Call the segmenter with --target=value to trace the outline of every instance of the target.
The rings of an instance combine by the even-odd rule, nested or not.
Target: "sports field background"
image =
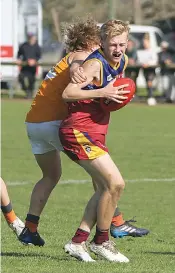
[[[175,267],[175,106],[161,105],[150,107],[144,104],[132,104],[112,114],[111,122],[107,141],[112,157],[121,171],[126,181],[126,187],[120,202],[120,208],[124,213],[125,219],[129,219],[136,215],[137,225],[150,229],[151,233],[145,238],[135,238],[129,237],[115,240],[118,249],[131,260],[129,264],[122,264],[100,261],[90,264],[79,262],[64,253],[63,246],[73,235],[80,221],[85,204],[93,192],[89,177],[81,168],[70,161],[66,156],[62,156],[63,160],[63,174],[60,185],[56,187],[42,215],[39,230],[46,242],[44,248],[34,247],[26,247],[20,244],[5,222],[3,216],[1,228],[2,235],[2,272],[7,273],[67,273],[71,272],[76,273],[113,273],[175,273]],[[34,160],[26,134],[24,122],[25,115],[30,105],[29,101],[19,100],[14,101],[2,100],[2,176],[8,184],[8,188],[14,208],[19,217],[24,220],[29,204],[30,194],[34,184],[40,177],[40,172]]]

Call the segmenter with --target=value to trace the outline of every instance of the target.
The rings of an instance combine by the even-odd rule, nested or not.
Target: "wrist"
[[[98,98],[102,98],[106,97],[106,93],[105,88],[100,88],[102,89],[98,90],[97,91]]]

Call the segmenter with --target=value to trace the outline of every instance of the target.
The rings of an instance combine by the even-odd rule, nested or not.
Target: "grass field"
[[[63,174],[60,185],[56,187],[42,215],[39,230],[46,242],[44,248],[26,247],[19,243],[8,227],[3,217],[1,226],[2,238],[2,272],[7,273],[70,273],[158,273],[175,273],[175,267],[175,148],[175,106],[159,105],[154,107],[132,104],[122,110],[113,114],[109,130],[108,141],[108,146],[114,160],[120,169],[126,181],[126,187],[120,202],[120,207],[126,219],[136,216],[137,225],[150,229],[151,233],[147,237],[135,239],[131,237],[115,240],[118,249],[131,260],[129,264],[120,264],[101,261],[91,264],[85,264],[67,256],[63,250],[64,244],[71,238],[79,223],[85,205],[93,191],[89,178],[83,170],[70,161],[67,157],[63,155]],[[26,134],[24,124],[25,114],[29,107],[29,102],[21,100],[14,101],[2,100],[2,175],[8,186],[14,209],[20,217],[24,219],[28,209],[30,194],[34,184],[40,177],[40,172],[34,160]]]

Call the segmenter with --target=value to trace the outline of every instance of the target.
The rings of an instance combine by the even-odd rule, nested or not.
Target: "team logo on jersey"
[[[111,74],[107,76],[107,81],[111,81],[113,78]]]
[[[108,99],[105,99],[104,102],[105,105],[109,105],[112,101]]]
[[[84,145],[84,147],[87,153],[90,153],[91,151],[91,147],[88,145]]]

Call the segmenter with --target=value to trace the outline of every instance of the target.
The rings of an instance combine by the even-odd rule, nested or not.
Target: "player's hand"
[[[71,75],[71,79],[73,83],[80,84],[86,81],[87,79],[85,75],[84,76],[84,71],[82,67],[81,66],[76,69],[77,70],[72,71]]]
[[[118,103],[122,103],[123,101],[127,99],[127,98],[128,97],[123,95],[127,94],[131,92],[128,90],[123,90],[123,88],[128,87],[128,84],[125,84],[120,86],[114,87],[113,85],[116,79],[112,80],[104,89],[105,89],[103,96],[104,94],[104,97],[110,100],[114,101]]]

